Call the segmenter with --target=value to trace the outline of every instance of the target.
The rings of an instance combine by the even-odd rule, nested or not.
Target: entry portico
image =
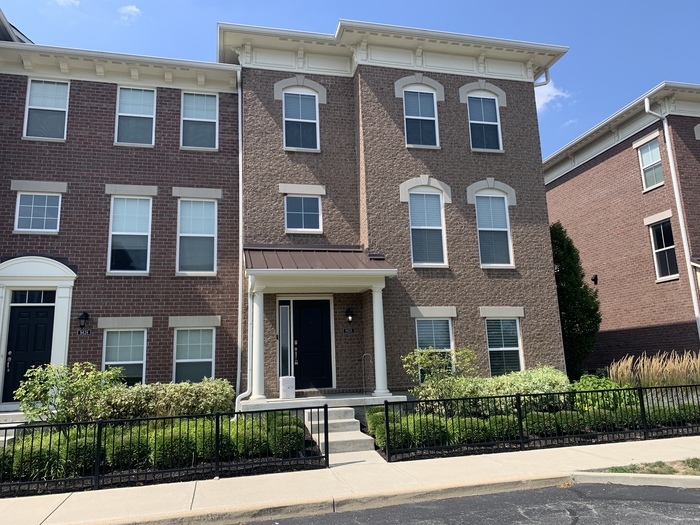
[[[297,389],[309,388],[327,391],[335,389],[335,352],[333,319],[334,297],[338,294],[360,294],[371,291],[371,314],[375,387],[372,396],[391,396],[388,388],[384,329],[383,292],[386,277],[395,277],[397,273],[380,255],[367,254],[358,246],[290,246],[250,245],[244,247],[246,274],[249,279],[251,330],[249,343],[252,347],[252,368],[248,379],[253,403],[266,400],[265,369],[275,364],[265,362],[264,298],[267,294],[278,297],[277,317],[278,375],[294,375],[297,380]],[[319,347],[324,339],[330,339],[326,354]],[[331,368],[327,381],[323,383],[322,370]]]

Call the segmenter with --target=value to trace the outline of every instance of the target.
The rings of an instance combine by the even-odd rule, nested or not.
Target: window
[[[104,368],[121,367],[123,370],[123,376],[127,383],[131,385],[144,382],[144,370],[146,342],[146,330],[105,330],[104,341]]]
[[[116,142],[123,144],[135,144],[154,145],[155,90],[127,88],[119,88],[117,122]]]
[[[15,227],[15,231],[52,232],[58,232],[59,228],[60,202],[61,200],[61,195],[51,194],[18,193],[17,201]]]
[[[174,382],[180,382],[187,381],[198,382],[205,378],[213,377],[215,331],[212,327],[204,329],[179,329],[175,331],[175,365]]]
[[[285,203],[286,231],[293,233],[322,233],[321,207],[321,199],[317,196],[288,196],[285,197]]]
[[[179,227],[177,265],[177,271],[184,273],[194,273],[205,272],[210,274],[216,271],[217,233],[217,201],[199,200],[192,200],[180,199],[179,204]]]
[[[108,267],[110,272],[135,272],[146,273],[149,267],[150,224],[151,220],[151,199],[135,197],[112,197],[112,209],[110,225],[110,238],[109,261]]]
[[[431,350],[439,354],[438,367],[448,369],[453,367],[451,350],[452,346],[451,319],[416,319],[417,347],[421,350]],[[420,382],[424,380],[426,374],[430,373],[430,370],[420,369]]]
[[[639,159],[642,171],[644,188],[645,190],[663,184],[663,175],[658,139],[654,139],[638,148]]]
[[[295,92],[284,92],[284,144],[286,148],[295,148],[315,150],[319,150],[319,135],[317,111],[318,103],[316,94]]]
[[[182,108],[181,146],[185,147],[215,149],[218,147],[217,125],[218,120],[217,116],[218,112],[217,95],[187,93],[183,93]]]
[[[470,128],[471,144],[472,149],[476,149],[501,150],[499,116],[497,102],[496,98],[481,96],[468,96],[468,112]]]
[[[519,327],[518,319],[486,319],[486,326],[491,376],[501,375],[521,370]]]
[[[678,268],[673,237],[670,220],[664,220],[650,226],[650,230],[654,254],[654,257],[657,279],[661,279],[667,277],[674,277],[678,275]]]
[[[511,245],[506,196],[480,194],[475,197],[478,234],[481,265],[488,266],[511,265]]]
[[[68,101],[69,83],[37,80],[30,80],[26,111],[24,137],[46,138],[64,140],[66,136]]]
[[[404,97],[405,131],[407,145],[426,146],[437,146],[438,142],[436,108],[435,95],[431,92],[405,89],[403,93]]]
[[[442,193],[426,187],[417,192],[409,192],[409,215],[411,234],[412,261],[414,265],[446,265],[446,259],[444,245],[443,214]]]

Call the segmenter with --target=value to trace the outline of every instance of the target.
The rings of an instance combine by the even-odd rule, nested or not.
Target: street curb
[[[538,476],[527,478],[506,478],[483,482],[475,482],[433,486],[368,493],[357,493],[332,497],[271,503],[269,507],[261,504],[199,509],[158,515],[150,517],[98,521],[92,525],[228,525],[233,523],[321,515],[378,508],[403,504],[433,501],[468,496],[490,494],[548,487],[572,483],[572,475],[563,473],[554,475]]]
[[[643,474],[627,473],[617,473],[586,471],[572,473],[572,478],[575,483],[586,484],[614,484],[636,486],[656,486],[695,489],[700,488],[700,476],[676,475]]]

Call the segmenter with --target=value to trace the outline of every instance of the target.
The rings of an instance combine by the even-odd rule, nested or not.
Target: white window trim
[[[482,189],[475,194],[474,201],[476,204],[476,198],[480,196],[497,197],[503,198],[505,202],[508,246],[509,252],[510,263],[506,264],[486,264],[481,261],[481,255],[480,236],[479,234],[481,230],[478,225],[478,211],[475,203],[475,213],[477,220],[477,238],[479,250],[480,262],[480,267],[488,269],[490,268],[501,269],[515,269],[514,256],[512,237],[512,231],[510,223],[509,202],[508,195],[501,191],[493,189]],[[501,229],[484,229],[484,231],[504,231]]]
[[[320,114],[319,93],[308,87],[299,86],[297,87],[290,87],[283,90],[282,94],[283,148],[286,151],[313,152],[318,153],[321,151],[320,147]],[[288,120],[285,114],[285,94],[298,94],[312,96],[314,97],[316,109],[316,118],[315,122],[316,128],[316,148],[305,148],[301,147],[287,146],[286,137],[286,121]],[[290,121],[297,122],[313,122],[308,120],[293,119],[289,119]]]
[[[178,199],[177,237],[176,257],[175,266],[176,275],[189,276],[213,276],[217,274],[218,244],[218,202],[214,199],[202,199],[183,197]],[[199,271],[195,272],[185,271],[181,271],[179,267],[180,243],[182,235],[180,231],[181,209],[181,203],[184,201],[214,202],[214,235],[186,234],[187,237],[214,237],[213,271]]]
[[[155,143],[156,116],[157,108],[157,89],[129,86],[117,86],[117,98],[115,112],[116,116],[115,121],[114,146],[122,146],[137,147],[150,148],[154,147]],[[143,118],[150,118],[144,115],[124,113],[123,114],[119,112],[119,105],[122,89],[133,89],[153,92],[153,114],[151,117],[153,122],[152,129],[151,144],[140,143],[120,142],[119,143],[118,138],[119,116],[127,116]]]
[[[640,173],[642,181],[643,193],[650,191],[659,187],[663,186],[665,182],[665,177],[661,182],[647,187],[644,169],[650,167],[658,163],[653,163],[646,167],[643,163],[641,148],[656,139],[659,152],[659,159],[658,164],[661,166],[663,176],[663,166],[661,156],[661,145],[658,139],[660,134],[658,131],[636,142],[632,145],[636,150],[640,168]]]
[[[322,200],[320,195],[300,194],[286,194],[284,197],[284,209],[285,233],[300,234],[323,234],[323,221]],[[314,198],[318,199],[319,211],[319,229],[303,228],[289,228],[287,225],[287,220],[288,216],[287,211],[287,197],[310,198]]]
[[[110,362],[109,366],[117,366],[129,364],[142,364],[142,372],[141,383],[145,384],[147,350],[147,344],[148,330],[145,328],[122,328],[118,329],[104,329],[103,334],[102,361],[101,370],[105,371],[108,364],[106,361],[106,350],[107,334],[110,332],[127,332],[144,331],[143,361],[132,361]]]
[[[176,379],[176,371],[178,363],[200,363],[207,362],[210,360],[194,359],[177,360],[177,334],[179,331],[202,330],[212,330],[212,346],[211,369],[210,379],[215,379],[215,368],[216,346],[216,328],[212,326],[193,326],[188,327],[177,328],[174,330],[173,343],[173,358],[172,379],[174,383]]]
[[[475,90],[468,93],[466,98],[467,98],[466,106],[468,118],[468,127],[470,147],[472,151],[480,152],[503,153],[504,151],[500,113],[499,98],[497,94],[484,90]],[[477,148],[473,146],[471,130],[471,124],[485,124],[493,126],[494,122],[472,120],[469,110],[468,98],[485,98],[494,100],[496,107],[496,123],[498,134],[499,148]]]
[[[153,199],[149,196],[123,195],[112,195],[111,198],[109,214],[110,219],[109,224],[108,258],[107,263],[107,275],[127,275],[131,276],[140,275],[148,275],[150,270],[151,239],[153,208]],[[145,271],[135,271],[119,270],[111,271],[112,239],[114,233],[112,228],[114,201],[119,198],[132,199],[144,199],[149,200],[149,226],[147,236],[147,258]]]
[[[418,263],[414,262],[413,249],[413,237],[412,235],[413,227],[411,223],[410,200],[409,201],[409,233],[411,248],[411,260],[413,268],[449,268],[449,263],[447,253],[446,230],[446,226],[444,209],[445,205],[445,197],[443,192],[428,186],[414,187],[407,193],[412,194],[435,194],[439,195],[441,208],[441,221],[443,256],[443,263]],[[438,229],[433,227],[417,227],[417,229]]]
[[[521,371],[525,369],[524,364],[522,337],[522,333],[520,323],[520,319],[517,317],[486,317],[484,320],[484,325],[487,351],[488,355],[489,373],[489,377],[494,377],[492,373],[490,355],[491,351],[511,351],[516,349],[510,347],[502,348],[498,348],[490,349],[488,342],[488,333],[487,324],[489,320],[508,320],[515,319],[518,336],[518,349],[519,366]]]
[[[657,258],[657,253],[663,251],[668,251],[672,249],[676,255],[676,264],[678,267],[678,256],[676,252],[675,240],[672,246],[659,249],[655,246],[655,242],[652,228],[660,223],[668,221],[671,227],[673,227],[669,217],[658,220],[652,223],[646,224],[649,232],[655,271],[656,283],[660,283],[679,279],[679,272],[665,276],[660,276]],[[660,216],[662,214],[656,214]]]
[[[37,140],[51,142],[65,142],[67,138],[67,131],[68,115],[70,96],[70,82],[66,81],[60,81],[44,79],[29,79],[27,86],[24,121],[22,138],[29,140]],[[67,85],[66,103],[65,112],[65,117],[63,134],[63,138],[44,137],[28,136],[27,131],[28,119],[30,106],[29,102],[30,98],[31,86],[33,81],[62,83]],[[53,111],[59,111],[55,108],[36,107],[30,109],[49,109]]]
[[[180,149],[184,150],[203,151],[218,151],[219,147],[219,98],[218,93],[207,93],[183,91],[181,95],[181,108],[180,131]],[[215,126],[215,145],[211,147],[184,146],[183,142],[184,138],[184,121],[203,122],[214,122]],[[184,102],[186,94],[191,95],[200,95],[215,96],[216,115],[215,120],[192,118],[185,118],[184,113]]]
[[[404,139],[406,148],[427,149],[440,149],[440,142],[438,116],[438,109],[437,105],[438,93],[433,89],[423,84],[411,84],[403,87],[402,94],[404,129]],[[409,118],[420,120],[429,120],[434,122],[435,127],[436,141],[436,145],[409,144],[408,142],[406,121]],[[430,93],[433,97],[434,113],[435,117],[433,118],[428,117],[412,116],[409,117],[406,113],[406,108],[405,95],[407,91],[421,93]]]
[[[16,202],[15,217],[13,233],[20,234],[34,234],[57,235],[60,230],[61,209],[62,203],[62,193],[22,191],[17,192]],[[19,228],[19,217],[20,199],[22,195],[47,196],[58,196],[58,211],[57,224],[55,229],[45,229],[23,228]]]

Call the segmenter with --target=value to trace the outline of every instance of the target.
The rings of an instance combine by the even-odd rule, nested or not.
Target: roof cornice
[[[81,80],[155,87],[160,86],[214,92],[236,91],[237,87],[236,77],[240,67],[236,65],[164,58],[45,46],[12,42],[0,42],[0,72],[8,74],[14,74],[61,80]]]
[[[360,64],[426,71],[434,71],[490,78],[505,78],[532,82],[540,76],[566,53],[567,47],[421,29],[345,20],[340,20],[334,35],[223,23],[218,23],[218,61],[226,63],[237,63],[245,67],[294,71],[298,73],[313,73],[350,76]]]
[[[574,169],[657,122],[657,118],[646,113],[644,100],[648,97],[654,110],[664,116],[673,115],[700,117],[700,84],[693,84],[664,81],[552,154],[543,160],[546,185],[550,183]]]

